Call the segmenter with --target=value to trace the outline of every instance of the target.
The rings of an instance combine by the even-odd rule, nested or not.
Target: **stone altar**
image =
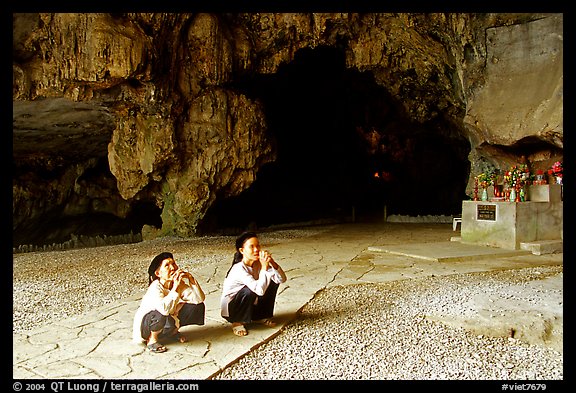
[[[463,201],[462,208],[461,242],[511,249],[521,249],[521,243],[540,241],[559,240],[563,238],[563,201],[546,202],[532,201],[523,202],[493,201]]]
[[[543,202],[556,202],[562,200],[562,185],[556,184],[547,184],[545,185],[529,185],[527,190],[528,196],[528,200],[532,201]]]

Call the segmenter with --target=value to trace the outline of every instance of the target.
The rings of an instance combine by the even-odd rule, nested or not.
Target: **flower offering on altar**
[[[505,172],[504,177],[505,182],[511,187],[514,188],[518,187],[522,187],[527,184],[527,183],[530,178],[530,173],[526,164],[522,164],[520,165],[516,165],[512,166],[509,170]]]
[[[563,165],[561,161],[556,161],[548,171],[549,175],[554,177],[556,181],[557,184],[562,184],[563,176]]]
[[[486,188],[493,184],[493,178],[491,174],[489,173],[485,173],[485,172],[476,176],[477,182],[478,180],[478,185],[483,188]]]
[[[553,165],[548,171],[548,173],[549,175],[562,177],[563,171],[563,166],[562,162],[558,161],[553,164]]]
[[[477,200],[477,188],[479,185],[482,189],[482,196],[481,200],[488,200],[487,189],[490,186],[494,186],[494,195],[499,197],[499,189],[497,185],[498,171],[494,169],[494,170],[489,171],[481,173],[475,177],[475,182],[476,186],[475,193],[475,200]]]

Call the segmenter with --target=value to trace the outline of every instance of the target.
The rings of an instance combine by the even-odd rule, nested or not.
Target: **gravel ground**
[[[543,267],[498,272],[466,274],[399,281],[381,284],[362,284],[329,288],[319,293],[303,310],[299,318],[288,326],[274,339],[254,350],[219,374],[215,379],[332,380],[563,380],[563,354],[547,346],[509,337],[495,337],[474,333],[461,327],[456,327],[437,321],[434,315],[466,317],[473,317],[476,310],[470,299],[480,296],[510,296],[511,291],[521,297],[534,291],[527,290],[524,295],[514,290],[531,281],[562,274],[562,267]],[[551,297],[562,303],[562,291]],[[529,295],[531,302],[539,302],[539,296]]]

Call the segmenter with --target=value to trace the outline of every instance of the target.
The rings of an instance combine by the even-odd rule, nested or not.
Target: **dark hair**
[[[160,266],[163,260],[170,258],[174,259],[173,258],[173,254],[169,252],[163,252],[154,257],[148,269],[149,280],[149,284],[151,284],[157,277],[155,273],[156,271]]]
[[[240,253],[239,249],[243,247],[244,244],[248,239],[257,237],[257,234],[254,232],[243,232],[241,235],[236,238],[235,243],[235,252],[233,258],[232,264],[226,275],[227,276],[232,267],[233,266],[237,263],[242,261],[243,257],[244,256]]]

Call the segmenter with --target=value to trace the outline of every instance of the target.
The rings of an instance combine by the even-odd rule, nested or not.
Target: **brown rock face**
[[[421,199],[407,197],[435,184],[431,178],[454,178],[436,189],[427,208],[431,214],[451,214],[469,189],[473,175],[490,167],[504,169],[524,158],[535,168],[545,168],[563,155],[563,16],[559,14],[13,14],[13,148],[16,171],[13,181],[14,244],[62,242],[71,234],[113,234],[141,231],[143,225],[153,226],[155,235],[193,236],[213,208],[226,210],[223,200],[248,200],[247,191],[260,187],[271,190],[266,198],[295,200],[301,197],[279,185],[309,175],[308,183],[331,190],[305,191],[309,200],[318,195],[342,196],[333,206],[355,205],[379,193],[364,176],[391,174],[397,167],[409,180],[401,186],[385,187],[387,204],[420,203]],[[296,147],[298,138],[309,142],[314,148]],[[326,59],[316,71],[311,64],[319,57]],[[355,184],[355,196],[340,183]],[[259,176],[267,186],[257,186]]]
[[[485,135],[486,142],[493,144],[510,145],[527,137],[537,137],[559,147],[563,146],[562,136],[563,92],[563,41],[559,30],[563,19],[559,16],[552,16],[529,23],[489,28],[487,32],[485,69],[484,73],[485,83],[474,91],[469,100],[465,123],[475,130],[476,134]]]

